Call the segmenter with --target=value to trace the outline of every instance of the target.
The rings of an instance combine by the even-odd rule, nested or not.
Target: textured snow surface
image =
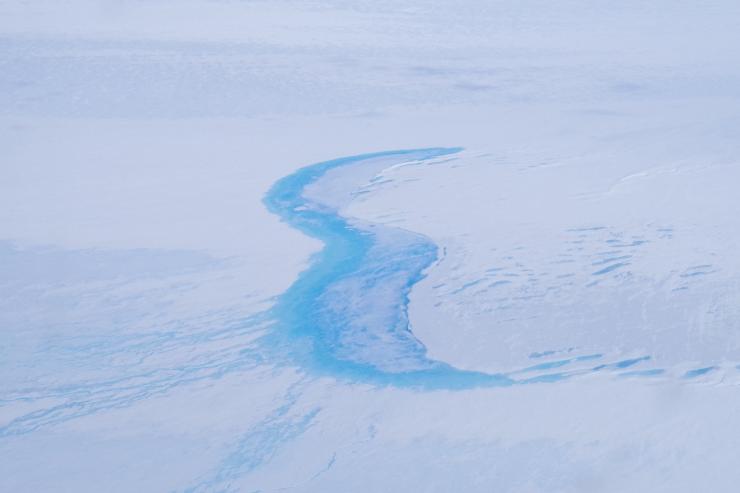
[[[740,443],[740,198],[740,4],[732,1],[429,1],[9,0],[0,3],[0,491],[503,492],[737,492]]]

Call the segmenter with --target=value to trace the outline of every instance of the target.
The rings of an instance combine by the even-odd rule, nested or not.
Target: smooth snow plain
[[[735,491],[740,478],[734,461],[740,446],[740,294],[739,259],[740,107],[740,6],[733,2],[604,1],[432,2],[73,0],[68,2],[8,0],[0,9],[0,491],[455,491],[508,492]]]

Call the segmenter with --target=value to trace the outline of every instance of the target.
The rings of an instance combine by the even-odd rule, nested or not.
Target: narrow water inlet
[[[424,161],[459,152],[461,148],[432,148],[428,149],[391,151],[352,156],[307,166],[277,182],[263,199],[267,208],[293,227],[323,242],[324,248],[311,259],[310,265],[277,301],[270,313],[277,324],[270,340],[301,363],[321,372],[384,384],[441,388],[463,388],[485,385],[506,385],[513,382],[505,376],[460,370],[427,357],[425,346],[413,335],[408,318],[408,295],[413,285],[423,278],[424,270],[437,260],[437,246],[426,237],[398,228],[342,217],[336,206],[342,195],[351,195],[356,189],[337,179],[335,170],[351,166],[353,174],[365,167],[376,173],[390,166],[412,161]],[[307,188],[327,179],[332,172],[334,181],[330,196],[307,195]]]

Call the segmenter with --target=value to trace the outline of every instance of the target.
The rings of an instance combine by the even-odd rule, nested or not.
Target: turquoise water
[[[266,207],[296,229],[323,242],[324,248],[311,259],[310,266],[284,294],[279,297],[271,312],[277,327],[270,337],[272,345],[303,365],[321,373],[374,383],[431,388],[463,388],[492,385],[507,385],[513,382],[507,376],[460,370],[428,358],[424,345],[413,336],[408,318],[408,295],[412,286],[423,278],[425,269],[437,260],[437,247],[427,238],[401,229],[344,218],[326,205],[304,197],[304,190],[336,168],[360,164],[373,159],[397,157],[399,163],[406,161],[423,161],[459,152],[460,148],[435,148],[431,149],[391,151],[347,157],[307,166],[277,182],[263,199]]]

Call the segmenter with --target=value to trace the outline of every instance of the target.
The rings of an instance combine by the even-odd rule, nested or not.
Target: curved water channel
[[[347,157],[315,164],[301,169],[277,182],[263,199],[269,210],[300,231],[323,242],[324,248],[312,258],[309,267],[285,293],[279,297],[271,313],[277,324],[272,341],[288,351],[304,365],[331,375],[376,383],[433,388],[464,388],[477,386],[504,385],[513,383],[507,376],[461,370],[428,358],[423,344],[413,336],[408,317],[408,295],[413,285],[424,277],[424,271],[437,260],[437,246],[426,237],[401,229],[341,216],[339,208],[350,201],[359,188],[385,168],[403,163],[422,162],[459,152],[460,148],[432,148],[428,149],[391,151]]]

